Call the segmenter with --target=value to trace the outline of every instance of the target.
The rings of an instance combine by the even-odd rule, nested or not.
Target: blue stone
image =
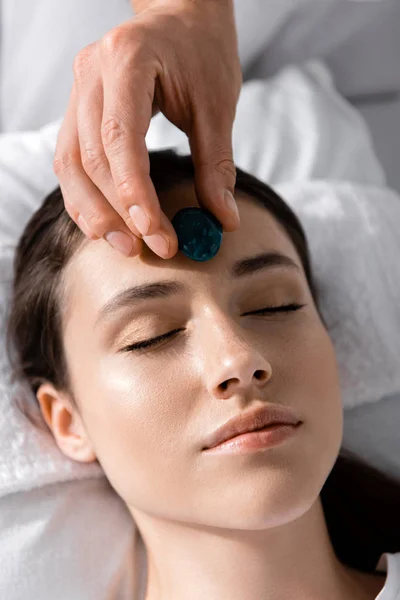
[[[176,213],[172,220],[172,224],[177,234],[179,247],[179,250],[189,258],[196,261],[204,261],[209,260],[215,256],[219,250],[222,240],[222,227],[218,220],[211,213],[205,209],[196,207],[190,207],[182,209]]]

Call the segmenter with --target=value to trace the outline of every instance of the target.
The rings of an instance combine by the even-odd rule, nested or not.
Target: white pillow
[[[329,332],[334,344],[339,368],[343,405],[345,409],[353,409],[400,391],[400,250],[400,238],[398,227],[400,220],[400,196],[396,192],[377,186],[357,185],[350,182],[336,182],[319,180],[280,184],[275,188],[299,216],[307,235],[310,247],[314,274],[320,295],[320,304]],[[400,456],[397,464],[400,470]],[[400,420],[400,403],[398,416]]]
[[[239,104],[234,136],[235,152],[239,165],[276,185],[303,217],[314,254],[315,271],[323,292],[323,308],[329,321],[340,320],[334,332],[342,366],[342,390],[349,406],[373,401],[399,387],[398,375],[392,368],[399,354],[398,344],[391,335],[400,322],[395,293],[398,298],[399,267],[392,261],[392,279],[381,270],[384,259],[399,252],[393,223],[400,221],[400,199],[385,188],[383,174],[377,162],[363,121],[337,95],[323,66],[289,69],[270,82],[249,83],[244,88]],[[0,597],[16,600],[31,598],[71,600],[71,593],[76,600],[141,599],[140,579],[145,573],[145,562],[132,574],[133,559],[143,560],[143,548],[138,545],[140,537],[122,503],[105,481],[99,465],[77,463],[66,458],[53,442],[52,437],[29,426],[16,409],[9,383],[4,348],[0,345],[0,398],[2,419],[0,423],[0,468],[1,536],[7,542],[0,545]],[[5,317],[11,274],[11,264],[15,243],[29,217],[56,183],[51,166],[58,123],[36,132],[0,136],[0,317]],[[156,118],[149,133],[149,145],[173,145],[177,133]],[[337,244],[343,227],[347,228],[347,215],[358,228],[357,244],[351,245],[352,259],[349,263],[344,240]],[[350,269],[361,267],[369,243],[374,244],[369,256],[375,262],[368,281],[352,275]],[[380,310],[384,316],[374,321],[374,330],[370,329],[371,310]],[[71,557],[71,550],[80,548],[80,570]],[[111,557],[109,544],[99,543],[108,536],[116,541]],[[374,294],[374,276],[383,289],[380,295]],[[374,363],[379,352],[384,352],[386,364]],[[21,509],[26,505],[30,509],[22,522]],[[335,286],[335,279],[339,277],[345,289]],[[331,179],[324,182],[310,181],[317,177]],[[351,319],[356,319],[361,328],[351,326]],[[388,340],[393,340],[393,358]],[[92,540],[90,552],[83,550]],[[367,378],[359,386],[360,375]],[[16,586],[17,575],[23,582]],[[339,183],[344,178],[353,183]],[[363,296],[372,293],[370,300]]]

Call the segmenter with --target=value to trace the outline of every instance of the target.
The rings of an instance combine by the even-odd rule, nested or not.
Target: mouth
[[[215,455],[216,454],[243,454],[267,449],[271,447],[279,445],[293,437],[295,433],[303,423],[299,422],[297,425],[293,425],[285,423],[277,423],[269,425],[261,429],[256,429],[230,438],[204,451],[207,454]]]
[[[266,431],[289,426],[293,428],[303,422],[299,418],[290,408],[277,405],[266,405],[253,410],[244,412],[231,419],[210,435],[203,450],[209,450],[217,446],[241,436],[245,434],[249,434],[261,431]]]

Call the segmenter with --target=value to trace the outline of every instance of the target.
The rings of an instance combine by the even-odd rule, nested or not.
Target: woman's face
[[[237,194],[242,227],[236,232],[224,234],[220,251],[213,260],[203,263],[193,262],[180,253],[166,262],[147,249],[138,257],[126,258],[113,250],[103,239],[85,244],[67,266],[65,284],[64,344],[76,401],[91,445],[109,480],[135,517],[137,511],[156,517],[206,525],[250,529],[264,528],[301,515],[316,499],[338,455],[344,427],[334,348],[317,312],[299,258],[290,240],[269,212],[250,199]],[[268,403],[291,407],[304,423],[293,437],[279,446],[244,454],[207,454],[202,450],[209,435],[233,416]],[[193,187],[187,183],[161,196],[162,208],[170,219],[182,207],[197,205]],[[255,257],[273,252],[283,254],[298,266],[267,266],[260,260],[251,262]],[[266,307],[294,303],[306,306],[291,313],[251,314]],[[141,350],[127,350],[128,346],[175,331],[161,343]]]

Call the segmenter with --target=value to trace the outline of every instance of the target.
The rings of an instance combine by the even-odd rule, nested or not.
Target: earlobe
[[[93,449],[78,411],[67,394],[59,391],[50,383],[46,382],[40,386],[36,394],[37,398],[43,417],[52,433],[56,443],[62,452],[71,459],[81,462],[92,462],[96,460],[96,455]]]

